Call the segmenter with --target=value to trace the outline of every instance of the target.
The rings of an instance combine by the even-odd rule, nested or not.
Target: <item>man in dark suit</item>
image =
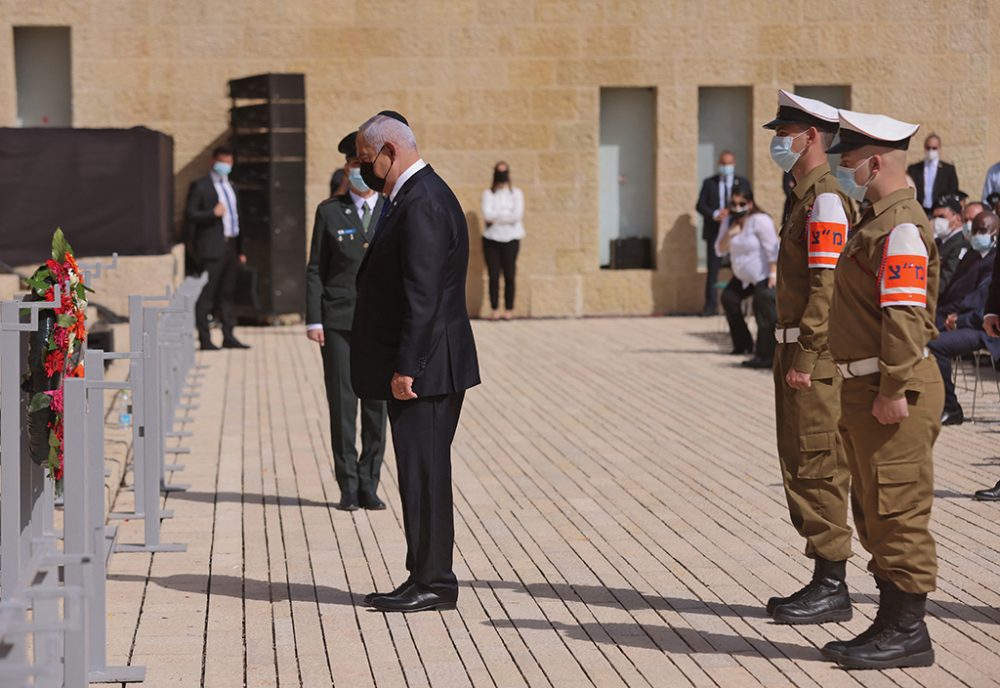
[[[347,191],[320,204],[317,210],[307,271],[307,299],[306,306],[307,336],[321,346],[330,419],[334,472],[341,491],[339,509],[352,512],[360,507],[371,510],[381,510],[387,507],[376,495],[385,447],[386,403],[380,400],[361,401],[361,433],[362,447],[360,458],[355,444],[359,401],[352,388],[350,374],[350,356],[356,293],[355,286],[357,273],[375,229],[375,222],[385,201],[361,180],[356,150],[356,132],[352,132],[340,142],[338,149],[346,158],[345,175],[349,185]]]
[[[952,164],[940,161],[941,138],[933,132],[926,137],[924,145],[925,155],[924,160],[909,166],[907,172],[915,183],[917,199],[930,217],[934,201],[943,196],[959,193],[959,185],[956,168]]]
[[[400,117],[377,115],[361,126],[356,144],[362,175],[368,186],[387,195],[386,205],[357,276],[357,302],[352,332],[351,363],[352,382],[359,398],[387,400],[397,467],[407,551],[408,579],[391,593],[369,595],[365,602],[378,610],[406,612],[454,608],[459,590],[453,569],[454,523],[451,476],[451,448],[466,390],[480,383],[477,355],[465,297],[469,248],[467,223],[461,207],[447,184],[419,157],[413,133]]]
[[[996,249],[992,241],[1000,227],[1000,219],[992,212],[983,212],[981,204],[969,204],[970,206],[979,205],[980,211],[974,215],[969,232],[970,248],[965,254],[954,271],[946,289],[941,290],[937,305],[936,324],[937,328],[943,331],[947,320],[959,311],[961,303],[981,284],[984,279],[992,274]]]
[[[228,179],[233,165],[233,151],[224,145],[213,150],[213,166],[208,174],[196,180],[190,185],[185,206],[185,215],[198,269],[209,274],[196,305],[196,323],[202,351],[219,349],[211,341],[208,318],[214,310],[220,315],[223,332],[222,348],[249,348],[234,336],[235,317],[233,311],[235,291],[240,267],[247,262],[242,247],[236,194]]]
[[[752,188],[748,179],[735,174],[736,157],[731,151],[722,151],[718,161],[718,173],[705,179],[700,192],[696,207],[703,220],[702,238],[706,245],[706,253],[707,269],[703,315],[712,315],[718,312],[718,296],[716,287],[721,261],[714,248],[720,224],[729,213],[728,204],[734,188],[738,188],[752,192]]]

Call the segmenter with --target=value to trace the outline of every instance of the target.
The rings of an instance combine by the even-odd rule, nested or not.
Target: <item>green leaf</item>
[[[61,228],[57,228],[53,234],[52,245],[52,258],[59,263],[63,263],[65,260],[66,253],[71,250],[68,241],[67,241]]]
[[[96,293],[96,291],[88,286],[86,285],[82,285],[86,291],[92,293]]]
[[[25,280],[26,283],[34,292],[43,297],[48,288],[48,283],[43,280],[36,277],[32,277]]]
[[[79,283],[75,288],[76,292],[76,298],[79,300],[86,300],[86,288],[83,283]]]
[[[57,349],[58,347],[57,345],[54,337],[50,337],[48,342],[47,351],[52,351]]]
[[[62,328],[69,328],[75,325],[77,321],[76,317],[72,314],[68,313],[64,313],[57,316],[57,325]]]
[[[52,399],[50,395],[41,392],[35,394],[30,403],[28,408],[28,412],[31,413],[39,411],[50,407]]]
[[[56,450],[59,446],[59,439],[54,431],[50,431],[48,443],[50,448],[50,455],[51,457],[51,452]]]

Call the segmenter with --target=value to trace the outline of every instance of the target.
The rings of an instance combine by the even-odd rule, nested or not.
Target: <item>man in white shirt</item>
[[[338,149],[346,158],[345,171],[349,184],[347,193],[329,199],[320,204],[317,210],[307,271],[307,337],[321,346],[329,411],[335,476],[341,491],[339,510],[352,511],[359,509],[380,510],[387,508],[377,495],[384,452],[387,415],[386,402],[378,400],[360,401],[362,446],[360,456],[356,446],[357,421],[359,400],[351,385],[350,368],[352,329],[356,299],[356,276],[374,232],[385,200],[365,183],[361,176],[356,151],[356,132],[352,132],[340,142]]]
[[[941,161],[941,139],[937,134],[931,133],[925,138],[924,147],[924,159],[920,162],[912,164],[907,168],[907,174],[913,179],[917,198],[930,218],[934,202],[942,196],[957,194],[959,190],[959,185],[956,168],[952,164]]]
[[[249,348],[234,336],[235,317],[233,311],[236,287],[240,266],[246,263],[246,257],[243,253],[236,193],[229,181],[234,159],[232,150],[224,145],[213,150],[213,164],[210,173],[190,184],[185,207],[185,217],[195,261],[199,269],[208,273],[208,280],[203,288],[196,305],[196,323],[202,350],[219,349],[211,342],[208,317],[214,311],[220,315],[223,332],[222,347],[238,349]]]

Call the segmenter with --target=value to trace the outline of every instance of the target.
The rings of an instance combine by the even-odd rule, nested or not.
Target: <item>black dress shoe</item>
[[[982,489],[975,492],[973,498],[980,501],[1000,501],[1000,482],[997,482],[993,488]]]
[[[754,356],[753,358],[741,363],[742,367],[753,369],[773,369],[773,360],[771,359]]]
[[[221,348],[210,342],[202,342],[200,345],[200,349],[204,351],[209,351],[218,350]]]
[[[343,511],[354,511],[359,510],[360,506],[357,494],[354,493],[342,492],[340,502],[334,507],[337,509]]]
[[[360,505],[363,509],[370,510],[384,510],[387,508],[385,503],[374,493],[364,492],[360,492],[358,496]]]
[[[964,414],[961,408],[951,411],[945,410],[941,418],[941,422],[943,426],[952,425],[960,425],[964,423]]]
[[[405,580],[405,581],[392,591],[387,593],[373,592],[366,595],[364,601],[365,606],[372,606],[372,602],[376,597],[393,596],[398,596],[410,586],[414,584],[410,579]]]
[[[457,593],[448,597],[432,591],[418,584],[414,584],[402,590],[399,594],[378,596],[373,597],[371,601],[371,607],[377,611],[388,612],[410,613],[424,611],[443,611],[456,609]]]
[[[251,347],[241,342],[235,338],[230,338],[224,340],[222,344],[222,348],[231,349],[248,349]]]
[[[853,609],[846,584],[846,561],[832,562],[817,557],[812,581],[800,591],[794,594],[789,602],[775,606],[772,613],[775,623],[793,625],[816,624],[847,621],[852,618]]]

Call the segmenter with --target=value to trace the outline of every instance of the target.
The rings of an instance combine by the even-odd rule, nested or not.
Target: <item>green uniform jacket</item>
[[[325,329],[351,331],[356,299],[356,275],[374,231],[384,201],[380,196],[374,209],[368,230],[364,230],[361,217],[349,193],[323,202],[317,209],[307,270],[306,324],[323,324]]]
[[[829,330],[829,349],[837,362],[849,362],[878,357],[880,374],[879,392],[890,399],[900,399],[906,390],[922,388],[923,382],[914,370],[926,357],[925,347],[936,336],[935,317],[940,265],[937,247],[923,209],[917,201],[913,189],[903,188],[874,203],[863,215],[845,246],[836,270]],[[915,230],[904,232],[910,248],[904,253],[917,254],[921,244],[926,255],[926,268],[915,266],[906,255],[902,259],[905,265],[889,265],[886,258],[886,243],[893,230],[906,225],[915,226]],[[919,287],[926,295],[925,305],[913,305],[880,293],[883,287],[891,286],[886,277],[897,278],[905,287]]]
[[[963,233],[959,231],[939,244],[940,265],[940,277],[939,294],[944,293],[961,259],[970,248],[970,244]]]
[[[779,255],[777,265],[777,323],[780,328],[800,328],[799,346],[793,361],[793,367],[800,372],[812,374],[814,379],[830,379],[837,373],[827,348],[827,334],[830,304],[833,290],[834,270],[810,267],[808,226],[814,215],[814,206],[818,197],[824,194],[834,194],[840,199],[849,229],[856,221],[856,204],[844,194],[826,162],[811,170],[793,189],[793,204],[781,228]]]

